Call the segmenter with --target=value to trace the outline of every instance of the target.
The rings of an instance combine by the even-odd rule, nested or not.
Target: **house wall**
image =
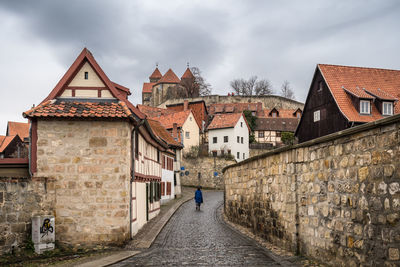
[[[198,124],[197,124],[192,112],[191,112],[182,127],[183,131],[183,141],[184,147],[183,151],[184,153],[190,151],[191,146],[198,146],[200,141],[200,137]],[[190,137],[186,139],[186,132],[190,132]]]
[[[78,86],[87,87],[105,87],[105,85],[97,75],[88,62],[86,62],[78,72],[76,75],[68,85],[70,87]],[[86,81],[84,78],[84,73],[88,71],[88,78]]]
[[[353,128],[291,147],[285,147],[228,167],[224,170],[225,192],[225,213],[231,221],[250,228],[258,235],[274,244],[315,258],[328,265],[335,266],[399,266],[400,234],[400,149],[400,114],[378,121]]]
[[[276,131],[263,131],[264,133],[264,137],[259,137],[259,132],[261,131],[254,131],[254,133],[255,139],[257,143],[269,143],[274,145],[275,147],[277,143],[281,143],[281,137],[279,136],[275,136],[277,135]]]
[[[234,134],[233,147],[232,151],[234,156],[237,161],[241,161],[244,159],[243,156],[243,152],[245,155],[245,159],[249,158],[249,130],[246,124],[245,120],[243,116],[242,115],[234,128]],[[245,138],[244,139],[243,144],[241,142],[237,144],[237,136]],[[237,158],[237,152],[241,153],[240,154],[240,158]]]
[[[131,158],[130,141],[131,125],[126,121],[89,121],[39,120],[37,128],[37,171],[33,178],[44,178],[54,180],[54,187],[56,191],[56,196],[53,204],[57,230],[56,239],[62,244],[67,244],[77,246],[89,246],[101,244],[120,244],[129,238],[129,214],[130,162]]]
[[[175,198],[175,194],[174,177],[174,171],[173,166],[174,158],[168,155],[163,153],[163,157],[165,157],[165,166],[163,166],[162,171],[162,177],[161,182],[165,184],[164,190],[164,194],[162,194],[161,200],[161,204],[168,202],[170,200]],[[167,158],[171,159],[172,165],[172,169],[168,170],[167,162]],[[171,191],[169,195],[167,195],[167,183],[171,183]]]
[[[306,105],[304,108],[302,118],[298,127],[297,135],[299,142],[304,142],[313,139],[348,128],[347,119],[343,116],[336,103],[319,70],[317,70],[310,89]],[[318,110],[320,110],[320,121],[314,122],[314,111]],[[320,81],[323,82],[323,91],[318,91]]]

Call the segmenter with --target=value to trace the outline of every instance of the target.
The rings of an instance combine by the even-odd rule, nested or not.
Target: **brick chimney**
[[[188,101],[189,100],[184,100],[184,111],[188,110],[188,103],[189,105]]]
[[[178,136],[177,127],[177,123],[173,123],[173,127],[172,136],[177,142],[178,140]]]

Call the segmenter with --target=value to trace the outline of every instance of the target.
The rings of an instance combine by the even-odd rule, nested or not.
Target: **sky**
[[[400,69],[399,51],[400,43],[400,0],[324,0],[238,1],[188,0],[171,1],[91,0],[87,1],[23,0],[15,1],[0,0],[0,135],[5,135],[7,121],[23,121],[22,112],[41,102],[55,86],[82,50],[87,47],[110,79],[129,88],[132,93],[129,99],[134,104],[141,103],[141,91],[143,82],[147,82],[157,63],[163,75],[170,67],[180,78],[188,63],[202,70],[202,75],[212,87],[212,94],[226,95],[230,91],[230,81],[255,75],[261,79],[269,79],[277,95],[284,80],[289,81],[298,101],[305,102],[313,74],[318,63],[396,69]]]

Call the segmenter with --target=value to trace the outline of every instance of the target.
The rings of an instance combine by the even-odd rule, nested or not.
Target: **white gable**
[[[87,61],[78,72],[69,84],[68,87],[105,87],[105,85],[101,80],[100,78],[93,69]],[[85,79],[85,74],[87,71],[87,79]]]

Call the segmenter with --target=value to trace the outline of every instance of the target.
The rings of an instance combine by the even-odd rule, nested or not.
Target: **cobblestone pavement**
[[[191,266],[282,266],[282,264],[272,259],[264,248],[257,246],[255,242],[234,231],[223,222],[221,216],[221,212],[223,201],[223,192],[203,192],[205,202],[200,211],[196,211],[194,201],[189,201],[180,207],[161,232],[150,249],[144,250],[141,254],[127,259],[112,266],[180,266],[184,265]]]

